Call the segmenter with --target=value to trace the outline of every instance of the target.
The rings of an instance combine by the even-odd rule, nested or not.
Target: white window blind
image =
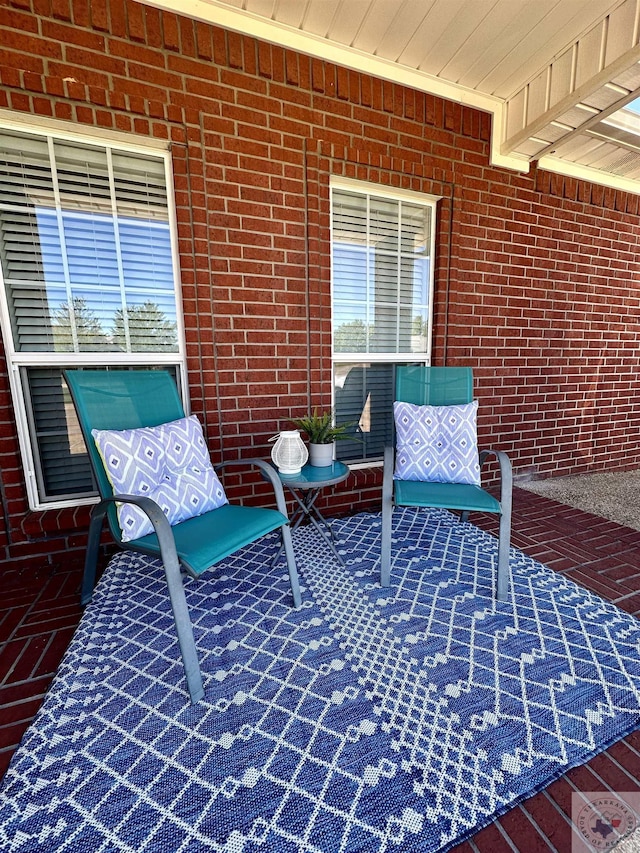
[[[332,301],[334,394],[336,421],[357,422],[360,442],[343,441],[337,444],[339,457],[347,461],[369,461],[381,458],[385,443],[391,440],[395,366],[399,363],[427,363],[430,353],[433,280],[433,257],[436,198],[351,182],[332,183]]]
[[[162,364],[175,372],[184,362],[178,290],[176,286],[176,254],[170,194],[168,154],[149,152],[8,127],[0,129],[0,267],[2,276],[3,326],[6,348],[14,370],[14,392],[31,504],[35,509],[85,496],[93,491],[86,454],[61,372],[63,366],[130,368]]]

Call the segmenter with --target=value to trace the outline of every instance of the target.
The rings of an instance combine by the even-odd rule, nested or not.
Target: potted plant
[[[312,466],[323,467],[332,465],[334,454],[334,447],[337,440],[355,438],[347,431],[356,423],[333,424],[333,412],[325,412],[320,415],[315,407],[313,413],[300,418],[292,419],[292,423],[300,430],[307,435],[309,442],[309,462]]]

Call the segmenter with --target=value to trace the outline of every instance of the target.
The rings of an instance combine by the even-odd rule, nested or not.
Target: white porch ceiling
[[[607,116],[640,95],[640,0],[145,0],[152,5],[203,20],[277,44],[479,108],[493,114],[492,163],[527,172],[531,161],[537,160],[543,168],[640,193],[640,137],[630,130],[606,123]]]

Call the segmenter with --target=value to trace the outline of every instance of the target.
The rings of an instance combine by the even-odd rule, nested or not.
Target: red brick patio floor
[[[2,575],[4,595],[0,610],[0,777],[4,774],[15,749],[37,711],[80,618],[79,597],[80,578],[77,571],[16,572],[6,568]],[[640,533],[518,488],[514,489],[513,545],[636,616],[640,615]],[[636,731],[584,765],[568,772],[545,789],[513,809],[455,849],[454,853],[539,853],[543,851],[570,853],[572,844],[571,792],[609,792],[622,794],[640,790],[640,731]],[[495,533],[493,522],[478,515],[471,519]]]

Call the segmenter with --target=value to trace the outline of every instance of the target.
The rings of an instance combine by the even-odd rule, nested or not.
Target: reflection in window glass
[[[335,189],[332,194],[332,267],[335,352],[358,352],[363,350],[346,350],[350,337],[339,326],[367,317],[367,351],[379,353],[424,353],[423,340],[413,334],[414,323],[418,322],[430,311],[431,271],[431,235],[433,223],[433,202],[427,202],[423,205],[359,194],[355,190]]]
[[[8,299],[18,351],[91,352],[113,351],[132,352],[161,351],[177,351],[176,303],[169,224],[150,221],[118,220],[104,215],[62,211],[58,213],[36,207],[35,213],[36,229],[31,229],[31,253],[40,255],[28,265],[29,278],[8,277]]]
[[[433,277],[433,252],[436,198],[425,196],[423,201],[414,194],[386,191],[363,184],[336,181],[332,188],[332,307],[335,411],[337,422],[357,422],[361,442],[341,442],[336,446],[339,458],[349,461],[380,459],[385,445],[392,437],[393,380],[397,363],[427,362],[429,358]]]
[[[32,441],[37,457],[36,473],[41,491],[51,499],[64,499],[77,494],[98,495],[84,441],[73,403],[60,368],[42,368],[30,367],[21,370],[29,418],[33,430]],[[177,382],[177,374],[174,367],[166,367]]]

